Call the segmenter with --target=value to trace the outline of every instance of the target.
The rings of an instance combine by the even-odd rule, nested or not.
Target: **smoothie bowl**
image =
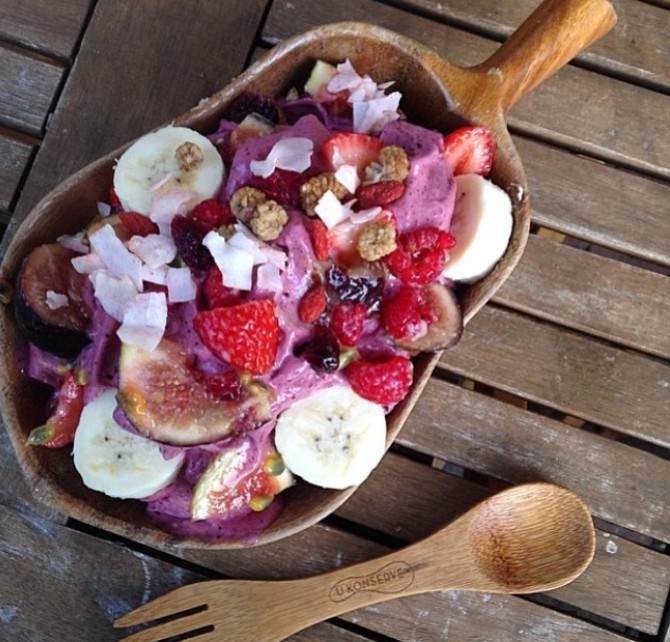
[[[356,23],[329,24],[281,44],[223,90],[168,124],[86,167],[49,194],[26,218],[5,253],[1,275],[14,284],[14,303],[2,310],[2,417],[30,487],[38,499],[71,517],[151,545],[218,548],[251,546],[278,540],[317,522],[341,505],[378,464],[419,396],[441,351],[457,343],[463,327],[498,289],[520,258],[528,234],[530,211],[524,172],[504,124],[504,112],[519,98],[611,26],[614,17],[607,2],[574,2],[591,17],[579,20],[579,37],[570,38],[573,24],[564,3],[547,2],[488,62],[472,70],[453,67],[419,44],[383,29]]]

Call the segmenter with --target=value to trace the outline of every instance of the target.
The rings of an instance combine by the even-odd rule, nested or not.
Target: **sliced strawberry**
[[[238,290],[225,286],[222,281],[222,274],[216,264],[212,264],[209,269],[203,284],[203,293],[205,300],[206,308],[213,308],[234,305],[241,303],[242,293]]]
[[[489,175],[492,165],[495,143],[492,132],[484,126],[466,126],[453,131],[444,137],[445,156],[452,169],[454,175],[469,174],[477,174],[485,177]]]
[[[158,225],[146,216],[137,212],[127,211],[123,211],[119,213],[119,219],[124,227],[130,235],[146,236],[150,234],[157,234],[159,231]]]
[[[240,370],[246,370],[255,375],[263,374],[269,371],[276,359],[279,336],[279,328],[275,304],[273,300],[264,299],[227,307],[221,307],[200,312],[194,319],[194,327],[201,340],[216,356]]]
[[[377,138],[365,134],[341,132],[331,135],[324,143],[322,149],[323,154],[333,171],[337,170],[341,165],[353,165],[357,167],[359,176],[363,177],[365,168],[371,163],[377,160],[383,146],[382,142]]]
[[[403,182],[394,180],[386,180],[378,182],[360,185],[355,195],[357,199],[359,209],[363,210],[378,206],[385,206],[399,199],[403,194],[405,190],[405,186]]]

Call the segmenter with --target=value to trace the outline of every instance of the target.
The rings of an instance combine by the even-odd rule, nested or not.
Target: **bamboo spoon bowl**
[[[494,270],[478,282],[458,290],[466,324],[495,293],[515,267],[523,251],[529,231],[530,217],[529,192],[522,163],[506,128],[505,114],[519,99],[613,27],[617,18],[608,0],[546,0],[490,58],[477,66],[464,68],[450,64],[433,51],[408,38],[373,25],[358,23],[340,23],[323,26],[281,43],[223,89],[173,121],[210,134],[228,107],[244,91],[280,96],[293,86],[302,86],[316,58],[334,63],[349,58],[360,73],[369,75],[379,82],[393,80],[403,95],[401,106],[411,122],[444,132],[466,123],[486,125],[495,133],[496,145],[491,179],[512,196],[514,224],[508,249]],[[27,433],[45,420],[46,390],[22,375],[18,358],[20,338],[10,310],[5,306],[0,315],[0,404],[3,420],[30,488],[38,500],[79,520],[153,546],[203,548],[234,548],[266,543],[286,537],[322,519],[343,503],[356,489],[326,490],[301,483],[285,492],[286,506],[277,521],[256,537],[211,542],[170,536],[149,523],[139,502],[114,500],[85,489],[72,465],[70,453],[26,446]],[[13,280],[23,258],[36,246],[83,228],[97,212],[97,201],[106,200],[115,161],[125,148],[119,148],[78,172],[46,196],[26,217],[6,249],[0,269],[0,276]],[[415,382],[409,396],[389,415],[387,446],[394,440],[428,380],[440,354],[424,353],[415,359]]]
[[[495,593],[535,593],[555,589],[576,579],[589,566],[595,551],[595,532],[589,510],[571,491],[542,482],[517,486],[492,496],[428,538],[386,556],[310,578],[286,581],[266,581],[211,580],[179,588],[142,606],[118,619],[114,626],[126,627],[182,614],[176,618],[130,635],[123,642],[153,642],[208,627],[207,631],[190,639],[196,642],[213,642],[217,640],[256,640],[260,642],[277,642],[313,624],[349,611],[396,598],[430,591],[461,590]]]

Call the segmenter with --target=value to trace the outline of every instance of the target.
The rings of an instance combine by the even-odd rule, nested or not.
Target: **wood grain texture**
[[[661,360],[655,360],[593,340],[542,322],[537,322],[517,314],[488,306],[468,326],[460,343],[453,349],[443,354],[440,364],[446,369],[568,414],[665,447],[670,445],[667,425],[667,404],[670,381],[670,366]]]
[[[546,145],[533,140],[517,136],[513,139],[524,162],[531,194],[534,222],[582,239],[666,266],[670,265],[670,219],[666,214],[667,204],[670,199],[670,185],[666,182],[652,179]]]
[[[661,357],[670,358],[670,313],[667,303],[668,277],[624,263],[581,251],[547,239],[531,236],[519,265],[512,275],[508,278],[494,298],[496,302],[579,331],[628,347]]]
[[[103,0],[97,3],[95,13],[85,33],[81,54],[77,58],[50,124],[54,136],[46,136],[18,206],[18,211],[24,213],[52,188],[76,170],[131,139],[173,118],[223,86],[240,71],[253,44],[255,32],[265,4],[264,0],[208,2],[203,0],[188,3],[165,0],[139,4],[130,0]]]
[[[0,25],[0,37],[42,53],[66,59],[71,57],[92,0],[61,0],[57,3],[46,0],[25,0],[21,2],[10,0],[0,0],[0,14],[2,18]]]
[[[48,112],[64,73],[63,67],[33,57],[16,50],[0,46],[0,68],[4,69],[0,77],[0,124],[36,136],[41,136]]]
[[[665,95],[569,65],[532,92],[510,111],[508,121],[513,129],[558,142],[584,153],[593,154],[612,162],[623,163],[665,178],[670,177],[670,133],[665,126],[665,115],[670,107],[670,97]],[[285,0],[274,3],[262,36],[271,44],[319,23],[345,19],[371,21],[417,39],[456,65],[474,65],[487,58],[497,47],[497,43],[398,9],[375,3],[371,0],[343,0],[335,4],[319,0]],[[647,114],[643,120],[638,117],[640,112]]]
[[[15,194],[33,151],[33,146],[16,139],[0,134],[0,208],[9,209]]]

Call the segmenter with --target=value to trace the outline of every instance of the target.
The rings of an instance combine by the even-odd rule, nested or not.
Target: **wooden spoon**
[[[423,541],[380,558],[311,578],[279,582],[214,580],[179,588],[119,618],[114,627],[125,627],[179,614],[194,609],[200,610],[141,631],[126,638],[124,642],[151,642],[208,627],[208,631],[189,639],[199,642],[219,640],[256,640],[260,642],[277,642],[313,624],[352,610],[404,596],[433,591],[462,590],[496,593],[532,593],[555,589],[577,578],[589,564],[595,552],[595,532],[588,508],[572,492],[551,484],[541,482],[517,486],[493,496]]]
[[[530,226],[529,191],[521,162],[506,127],[505,114],[520,98],[614,26],[617,16],[608,0],[546,0],[486,62],[467,69],[449,63],[431,49],[391,31],[364,23],[339,23],[322,26],[281,43],[223,89],[176,119],[175,123],[212,133],[231,103],[245,91],[282,96],[290,87],[303,85],[316,58],[336,63],[349,58],[358,70],[380,82],[392,80],[404,96],[401,105],[412,122],[444,132],[467,122],[486,125],[495,132],[496,146],[491,179],[509,193],[513,202],[514,227],[507,251],[493,271],[477,283],[461,288],[458,294],[466,324],[495,293],[521,258]],[[43,387],[22,375],[17,354],[18,332],[9,309],[0,309],[0,409],[24,474],[36,497],[54,509],[79,520],[155,547],[234,548],[276,541],[314,524],[343,504],[356,489],[326,490],[302,483],[286,492],[286,505],[279,519],[255,539],[235,539],[213,542],[174,537],[156,528],[147,518],[140,503],[110,499],[83,487],[67,452],[53,452],[25,445],[28,432],[45,420],[46,395]],[[89,165],[58,186],[35,207],[20,226],[6,250],[0,268],[0,277],[14,278],[22,259],[36,246],[85,227],[97,210],[97,201],[106,201],[116,159],[123,152],[122,147]],[[387,445],[393,442],[428,380],[440,354],[431,352],[415,358],[415,381],[409,396],[389,415]]]

